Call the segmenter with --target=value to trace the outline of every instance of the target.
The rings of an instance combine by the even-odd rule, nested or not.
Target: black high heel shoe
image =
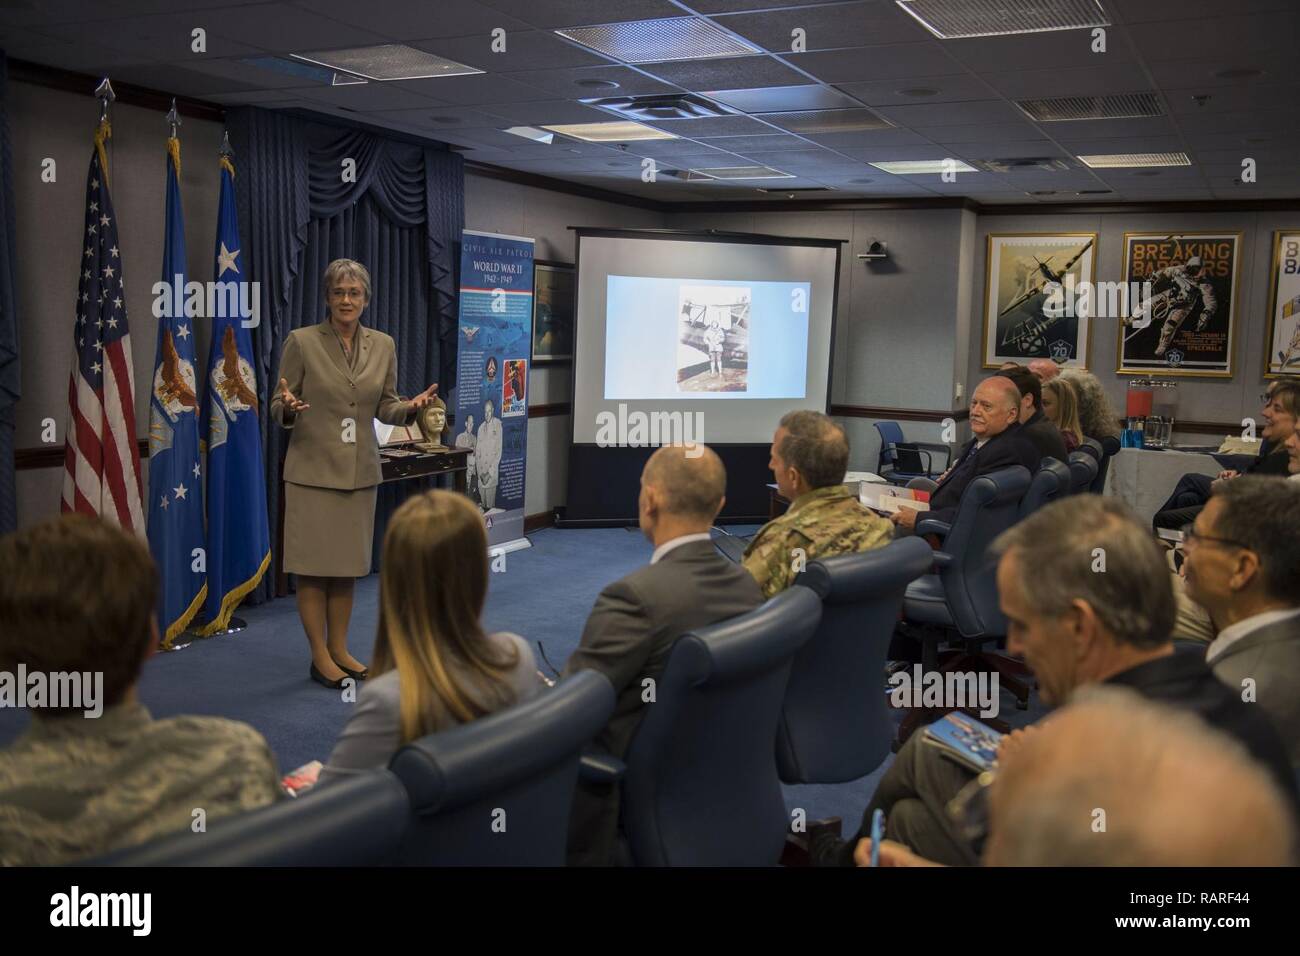
[[[359,681],[368,679],[368,667],[360,670],[354,670],[335,661],[334,663],[350,677]]]
[[[310,678],[321,685],[331,689],[343,689],[346,678],[342,678],[335,680],[331,680],[325,677],[323,673],[317,668],[313,661],[310,667]]]

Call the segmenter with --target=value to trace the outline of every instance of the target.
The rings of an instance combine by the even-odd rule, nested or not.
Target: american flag
[[[81,260],[73,338],[74,362],[69,385],[70,414],[65,449],[65,472],[62,499],[62,511],[96,514],[142,536],[146,528],[142,510],[141,477],[135,423],[133,370],[117,227],[109,192],[102,152],[98,145],[92,154],[87,182],[83,256]]]

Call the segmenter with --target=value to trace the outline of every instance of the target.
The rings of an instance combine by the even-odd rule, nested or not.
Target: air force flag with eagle
[[[208,578],[206,635],[225,629],[236,606],[259,584],[271,561],[256,379],[253,372],[251,334],[243,320],[256,325],[256,313],[245,315],[253,298],[241,252],[231,161],[223,155],[215,257],[215,303],[208,368],[205,432],[208,456]]]
[[[167,141],[166,219],[161,283],[154,288],[159,323],[155,367],[151,382],[148,539],[161,579],[159,622],[165,648],[184,632],[203,603],[206,593],[206,560],[204,540],[203,488],[200,461],[194,318],[184,306],[186,258],[183,214],[179,189],[179,141],[173,137]]]

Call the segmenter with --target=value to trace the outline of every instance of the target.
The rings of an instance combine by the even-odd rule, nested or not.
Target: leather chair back
[[[1069,467],[1055,458],[1045,457],[1033,477],[1028,490],[1022,500],[1019,511],[1019,518],[1023,519],[1045,505],[1070,494],[1072,483],[1072,473]]]

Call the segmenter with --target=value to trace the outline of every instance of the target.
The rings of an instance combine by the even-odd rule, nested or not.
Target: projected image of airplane
[[[1010,326],[1002,338],[999,352],[1004,355],[1009,348],[1015,348],[1023,355],[1038,353],[1046,354],[1046,332],[1065,317],[1064,312],[1049,316],[1042,310],[1047,294],[1044,288],[1050,284],[1061,284],[1064,278],[1094,244],[1090,238],[1079,250],[1057,269],[1050,264],[1058,257],[1054,255],[1041,259],[1034,255],[1034,267],[1025,275],[1021,291],[998,315],[999,320],[1037,297],[1041,299],[1030,310],[1030,315]]]

